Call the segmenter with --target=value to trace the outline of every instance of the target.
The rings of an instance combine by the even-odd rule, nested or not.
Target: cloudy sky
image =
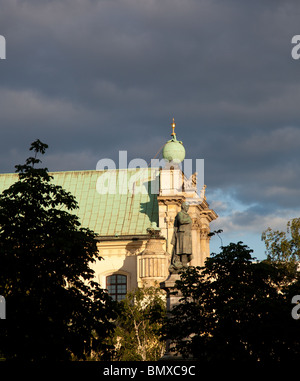
[[[169,137],[171,119],[175,117],[177,137],[184,142],[188,159],[204,158],[205,162],[206,195],[211,207],[218,213],[219,218],[211,228],[223,230],[223,243],[242,241],[254,249],[257,258],[264,258],[264,247],[260,239],[262,231],[268,227],[284,229],[288,219],[300,216],[300,61],[292,58],[292,37],[300,33],[300,1],[253,0],[73,0],[0,0],[0,34],[6,38],[6,60],[0,60],[0,172],[13,172],[15,164],[24,163],[31,142],[38,138],[50,146],[43,163],[52,171],[66,170],[95,169],[98,160],[106,157],[117,161],[119,150],[128,150],[128,159],[137,158],[150,160]],[[220,242],[217,236],[211,240],[213,250],[218,250]]]

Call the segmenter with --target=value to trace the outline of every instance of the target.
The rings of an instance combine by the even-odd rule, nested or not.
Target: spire
[[[171,136],[173,136],[173,138],[176,138],[176,134],[174,130],[175,130],[176,124],[174,119],[174,117],[171,125],[173,130]]]

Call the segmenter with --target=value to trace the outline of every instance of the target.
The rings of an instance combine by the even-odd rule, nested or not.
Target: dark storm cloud
[[[140,157],[149,161],[169,137],[171,117],[175,116],[177,136],[184,141],[188,158],[205,158],[205,181],[212,193],[222,189],[244,205],[259,204],[263,211],[255,212],[255,216],[270,215],[279,208],[285,208],[284,217],[299,201],[299,174],[300,114],[299,110],[300,88],[300,62],[291,58],[291,37],[300,33],[299,19],[300,7],[297,1],[147,0],[51,0],[42,2],[34,0],[0,0],[0,33],[7,39],[7,60],[0,60],[0,123],[1,129],[0,150],[0,171],[12,171],[14,164],[25,160],[29,143],[38,137],[50,146],[45,162],[51,170],[94,169],[98,160],[104,157],[118,160],[118,150],[128,150],[128,158]],[[231,223],[235,222],[239,216],[235,214]],[[255,221],[248,212],[248,221]]]

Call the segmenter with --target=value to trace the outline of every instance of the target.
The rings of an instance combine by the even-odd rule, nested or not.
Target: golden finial
[[[176,124],[174,119],[173,117],[173,121],[171,125],[173,130],[171,136],[176,136],[176,134],[174,130],[175,130],[175,128]]]

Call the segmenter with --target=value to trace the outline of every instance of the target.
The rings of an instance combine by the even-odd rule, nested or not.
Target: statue
[[[171,259],[171,263],[169,269],[170,273],[177,273],[187,268],[188,266],[188,262],[190,262],[192,258],[192,239],[191,234],[192,224],[192,220],[188,213],[189,206],[187,202],[183,202],[181,206],[181,211],[177,215],[174,222],[174,232],[171,243],[173,246],[173,250]]]

